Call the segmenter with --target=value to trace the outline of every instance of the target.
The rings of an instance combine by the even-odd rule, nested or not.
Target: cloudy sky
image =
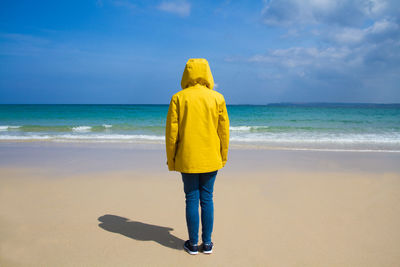
[[[168,104],[172,94],[180,90],[180,80],[186,61],[190,58],[208,58],[217,86],[216,90],[224,94],[228,104],[263,104],[277,102],[366,102],[391,103],[400,102],[400,0],[259,0],[237,1],[143,0],[92,0],[28,1],[2,0],[0,4],[0,103],[69,103]]]

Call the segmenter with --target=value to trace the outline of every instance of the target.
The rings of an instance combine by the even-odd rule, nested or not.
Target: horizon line
[[[316,105],[314,104],[343,105],[352,105],[356,104],[361,105],[400,105],[400,102],[385,103],[379,102],[327,102],[317,101],[303,102],[297,101],[295,102],[271,102],[263,104],[248,104],[244,103],[240,104],[226,104],[229,106],[255,106],[278,105],[305,105],[309,104]],[[169,105],[169,103],[146,103],[148,104],[142,103],[0,103],[0,105]]]

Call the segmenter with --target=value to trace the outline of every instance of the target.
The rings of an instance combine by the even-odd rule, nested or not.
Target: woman
[[[181,172],[186,200],[186,216],[189,238],[184,244],[184,249],[191,254],[198,254],[198,241],[199,219],[198,209],[200,200],[201,210],[202,236],[202,251],[208,254],[212,253],[213,243],[211,239],[214,218],[213,195],[213,187],[218,170],[226,165],[229,141],[229,120],[225,100],[223,95],[213,90],[214,83],[210,68],[206,59],[188,59],[181,81],[182,90],[172,96],[169,107],[166,125],[166,144],[167,162],[169,170]]]

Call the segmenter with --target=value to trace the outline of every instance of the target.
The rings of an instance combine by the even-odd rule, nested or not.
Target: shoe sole
[[[203,253],[207,254],[211,254],[212,252],[212,250],[208,251],[203,251]]]
[[[189,254],[194,255],[198,254],[198,252],[194,252],[189,250],[186,246],[184,246],[184,250],[189,253]]]

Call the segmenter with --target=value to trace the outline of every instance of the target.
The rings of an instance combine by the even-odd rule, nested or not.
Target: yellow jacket
[[[182,90],[173,95],[170,102],[167,118],[165,137],[168,169],[171,171],[177,171],[187,173],[201,173],[215,171],[225,166],[227,159],[229,140],[229,120],[225,100],[223,95],[213,90],[214,82],[209,65],[206,59],[189,59],[186,65],[181,82]]]

